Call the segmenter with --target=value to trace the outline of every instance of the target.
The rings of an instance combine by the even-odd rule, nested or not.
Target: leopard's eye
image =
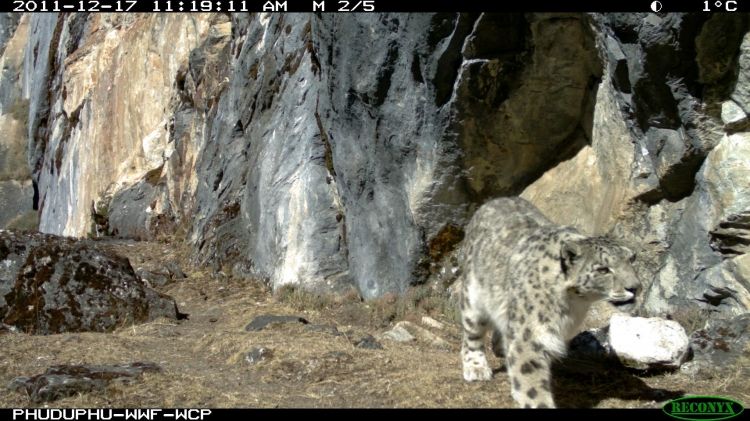
[[[601,274],[606,274],[611,273],[611,269],[605,266],[600,266],[595,268],[596,271]]]

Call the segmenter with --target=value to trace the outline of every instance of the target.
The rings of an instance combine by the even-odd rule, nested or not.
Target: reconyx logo
[[[743,412],[744,408],[741,404],[733,400],[727,398],[715,396],[690,396],[670,401],[663,407],[663,411],[668,415],[674,418],[691,421],[696,420],[706,421],[711,420],[722,420],[734,417]]]

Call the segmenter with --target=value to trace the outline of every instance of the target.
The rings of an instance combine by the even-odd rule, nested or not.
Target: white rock
[[[729,100],[722,103],[721,114],[722,121],[727,125],[737,124],[744,121],[747,117],[746,113],[742,109],[742,108],[733,101]]]
[[[450,345],[443,339],[424,328],[408,321],[399,321],[393,329],[399,328],[403,329],[413,337],[420,341],[428,344],[434,347],[442,349],[449,349]]]
[[[440,330],[444,329],[444,324],[432,318],[427,316],[423,316],[421,319],[421,323],[426,326],[429,327]]]
[[[689,339],[683,327],[678,322],[657,318],[649,318],[633,317],[622,314],[614,314],[610,321],[609,335],[611,349],[625,366],[640,369],[659,367],[679,367],[685,360],[688,354],[689,346]]]
[[[383,336],[385,339],[389,339],[398,342],[407,342],[414,341],[415,337],[408,331],[402,326],[397,325],[392,329],[384,333]]]

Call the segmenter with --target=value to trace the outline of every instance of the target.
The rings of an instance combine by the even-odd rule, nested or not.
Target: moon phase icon
[[[656,0],[651,3],[650,7],[653,12],[659,12],[662,8],[662,4],[660,1]]]

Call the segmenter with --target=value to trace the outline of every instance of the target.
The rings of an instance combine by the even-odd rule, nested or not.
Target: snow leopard
[[[479,208],[466,226],[465,237],[458,254],[459,280],[462,284],[460,301],[463,336],[461,351],[464,380],[469,381],[491,380],[492,372],[485,354],[485,333],[492,331],[492,349],[497,356],[504,356],[510,382],[512,397],[519,407],[554,407],[550,367],[552,361],[566,354],[567,342],[576,334],[591,304],[603,299],[632,310],[640,284],[632,265],[635,255],[630,249],[607,237],[583,235],[574,228],[555,225],[530,203],[520,197],[492,199]]]

